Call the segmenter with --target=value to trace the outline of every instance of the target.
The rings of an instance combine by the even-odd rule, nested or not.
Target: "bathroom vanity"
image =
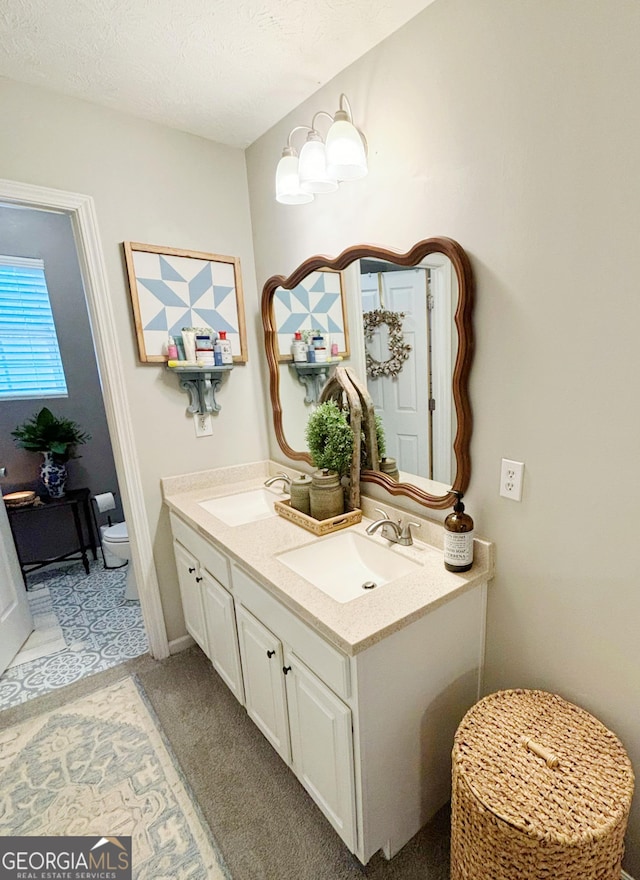
[[[299,561],[325,559],[327,572],[334,553],[343,555],[345,586],[350,587],[349,544],[331,543],[335,536],[318,538],[269,510],[269,494],[266,512],[238,514],[243,502],[258,499],[266,477],[281,469],[266,461],[161,481],[169,510],[186,627],[248,715],[295,774],[348,847],[364,865],[381,848],[390,859],[450,797],[450,757],[454,732],[467,709],[478,699],[483,663],[486,589],[493,570],[493,545],[477,539],[474,566],[465,575],[446,572],[442,560],[442,525],[423,519],[413,546],[398,548],[379,536],[367,537],[364,528],[377,516],[369,499],[363,499],[364,522],[337,534],[357,536],[357,543],[392,561],[390,570],[403,572],[372,589],[327,593],[320,577],[309,569],[305,577],[292,568]],[[231,506],[216,507],[216,500],[231,497]],[[274,490],[273,500],[284,497]]]

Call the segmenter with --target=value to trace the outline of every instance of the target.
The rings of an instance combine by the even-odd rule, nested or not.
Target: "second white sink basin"
[[[398,552],[393,546],[388,546],[355,532],[343,531],[335,535],[319,539],[314,543],[280,554],[277,558],[285,565],[338,602],[344,603],[368,593],[375,588],[391,582],[420,568],[420,564]]]
[[[277,515],[274,506],[274,501],[288,497],[282,494],[277,494],[265,488],[261,488],[253,490],[220,497],[198,503],[203,509],[212,514],[226,524],[232,526],[240,525]]]

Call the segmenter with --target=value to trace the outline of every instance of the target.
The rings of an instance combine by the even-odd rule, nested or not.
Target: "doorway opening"
[[[105,267],[98,232],[93,200],[87,196],[23,184],[5,180],[0,182],[0,203],[62,213],[69,218],[74,236],[102,386],[108,434],[112,445],[116,476],[122,499],[122,506],[131,537],[131,560],[136,572],[140,604],[151,655],[157,659],[168,656],[169,650],[152,552],[151,538],[145,512],[138,458],[128,417],[129,410],[118,350],[118,343],[110,301]]]

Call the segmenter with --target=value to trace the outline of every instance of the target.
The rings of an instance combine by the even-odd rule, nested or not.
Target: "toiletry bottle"
[[[472,518],[466,513],[462,499],[463,495],[459,492],[455,492],[457,499],[454,505],[454,511],[447,516],[444,521],[444,563],[447,570],[454,572],[465,572],[471,568],[473,561],[473,550],[474,524]]]
[[[226,337],[226,331],[219,331],[219,337],[216,345],[222,356],[222,364],[233,364],[233,357],[231,343]]]
[[[178,350],[173,336],[169,335],[167,345],[167,354],[168,360],[178,360]]]
[[[292,345],[292,356],[294,362],[306,362],[307,358],[307,347],[306,343],[302,339],[301,331],[295,331],[294,338]]]

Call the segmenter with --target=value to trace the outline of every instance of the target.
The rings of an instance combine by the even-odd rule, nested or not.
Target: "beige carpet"
[[[161,877],[186,878],[193,880],[224,880],[229,874],[152,711],[134,679],[129,677],[1,731],[0,736],[0,836],[19,835],[132,837],[133,877],[154,880]]]
[[[299,782],[247,716],[199,649],[195,647],[158,662],[146,655],[0,712],[0,729],[57,708],[84,695],[89,695],[122,678],[124,669],[138,677],[216,841],[233,880],[434,880],[449,880],[449,815],[445,808],[389,862],[379,853],[364,867],[348,850]],[[175,873],[170,880],[184,880]]]

